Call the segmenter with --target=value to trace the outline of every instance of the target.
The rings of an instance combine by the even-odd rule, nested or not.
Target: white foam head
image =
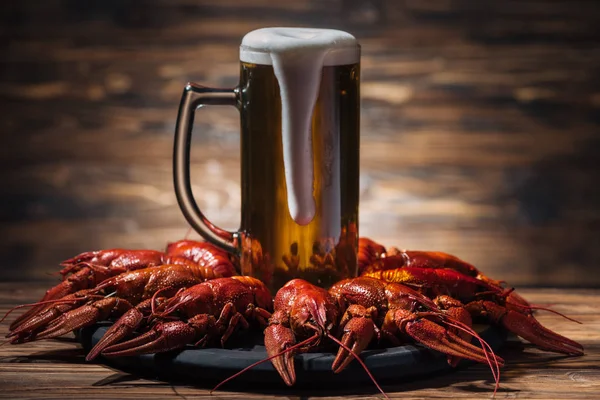
[[[323,62],[324,66],[346,65],[359,62],[360,56],[360,47],[355,37],[345,31],[327,29],[273,27],[259,29],[246,34],[242,41],[240,48],[240,60],[244,62],[263,65],[273,65],[271,54],[292,53],[303,53],[307,51],[324,50],[326,53]]]

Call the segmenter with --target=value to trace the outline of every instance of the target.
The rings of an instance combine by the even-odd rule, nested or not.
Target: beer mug
[[[185,87],[180,105],[175,135],[174,160],[174,178],[176,194],[181,210],[192,227],[208,241],[240,257],[241,274],[259,278],[274,291],[293,278],[299,277],[321,286],[328,286],[340,279],[357,275],[357,264],[359,181],[359,110],[360,46],[352,35],[338,30],[298,28],[266,28],[247,33],[240,47],[240,84],[234,89],[213,89],[190,83]],[[237,232],[229,232],[214,225],[201,212],[192,195],[189,166],[191,134],[195,110],[206,105],[230,105],[239,109],[241,120],[241,226]]]

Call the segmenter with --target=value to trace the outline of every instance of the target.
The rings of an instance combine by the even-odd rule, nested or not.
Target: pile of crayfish
[[[360,238],[358,253],[359,277],[338,281],[327,290],[300,279],[293,279],[283,286],[273,297],[265,285],[255,278],[238,275],[239,259],[207,242],[184,240],[168,244],[166,251],[114,249],[83,253],[61,263],[62,282],[48,291],[39,302],[14,307],[30,309],[13,321],[7,336],[12,344],[16,344],[57,337],[104,320],[115,320],[113,324],[86,357],[89,362],[99,356],[118,357],[170,351],[190,346],[226,346],[235,332],[253,329],[263,331],[268,358],[286,384],[292,386],[296,379],[293,360],[295,354],[337,346],[337,352],[331,370],[337,374],[355,359],[366,368],[358,355],[369,346],[394,346],[411,341],[445,354],[450,365],[455,366],[463,359],[489,364],[498,389],[500,369],[504,362],[472,328],[473,318],[484,318],[491,324],[498,324],[543,350],[571,355],[583,355],[582,345],[542,326],[533,315],[534,310],[542,308],[530,304],[512,289],[506,289],[504,283],[487,277],[472,265],[446,253],[402,250],[385,247],[367,238]]]

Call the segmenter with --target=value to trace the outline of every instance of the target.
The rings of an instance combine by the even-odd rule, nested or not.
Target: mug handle
[[[185,217],[191,226],[208,241],[231,253],[237,253],[236,238],[237,234],[221,229],[209,221],[200,210],[193,196],[190,180],[190,149],[192,129],[194,120],[195,110],[206,105],[229,105],[237,108],[237,89],[218,89],[205,87],[194,83],[188,83],[184,89],[178,113],[174,142],[174,155],[173,160],[175,193],[180,207]]]

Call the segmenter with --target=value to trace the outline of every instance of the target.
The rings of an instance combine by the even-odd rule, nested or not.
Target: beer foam
[[[354,36],[343,31],[327,29],[297,28],[263,28],[248,33],[243,39],[240,48],[240,61],[262,65],[272,65],[280,88],[282,128],[282,140],[288,207],[291,216],[297,224],[306,225],[312,221],[316,212],[316,206],[313,194],[314,188],[314,173],[311,123],[313,111],[319,92],[323,66],[349,65],[360,61],[360,48]],[[339,191],[340,183],[336,182],[333,187]]]
[[[354,36],[344,31],[329,29],[295,28],[274,27],[255,30],[246,34],[240,47],[240,61],[250,63],[262,65],[273,65],[272,55],[286,53],[287,57],[293,58],[295,54],[301,56],[309,52],[326,52],[322,65],[327,66],[347,65],[359,62],[360,56],[360,48]]]

